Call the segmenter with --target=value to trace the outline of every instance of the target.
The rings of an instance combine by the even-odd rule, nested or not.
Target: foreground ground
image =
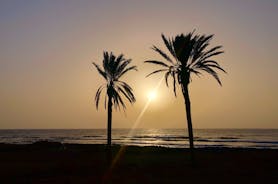
[[[278,183],[278,150],[237,149],[219,148],[215,148],[197,149],[195,153],[196,162],[193,166],[189,159],[189,151],[186,149],[172,149],[152,147],[125,147],[122,152],[118,154],[120,146],[113,146],[112,152],[113,158],[117,158],[117,162],[109,166],[105,147],[104,145],[81,145],[50,143],[45,142],[31,145],[12,145],[0,144],[0,183],[57,183],[61,184],[66,183],[132,183],[195,183]]]

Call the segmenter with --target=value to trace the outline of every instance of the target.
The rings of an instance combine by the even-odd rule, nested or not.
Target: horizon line
[[[105,130],[108,128],[0,128],[0,130]],[[277,129],[278,131],[278,128],[250,128],[247,127],[243,128],[194,128],[194,130],[206,130],[204,129],[211,130],[231,129],[238,130],[269,130],[273,130]],[[187,128],[135,128],[136,130],[145,129],[156,129],[158,130],[169,129],[167,130],[171,129],[175,130],[176,129],[182,129],[187,130]],[[131,128],[112,128],[112,130],[123,129],[133,129]]]

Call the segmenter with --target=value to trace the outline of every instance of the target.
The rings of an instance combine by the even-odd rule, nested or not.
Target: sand
[[[119,158],[112,168],[108,162],[105,145],[88,145],[66,144],[42,142],[30,145],[20,145],[0,144],[0,183],[50,183],[54,184],[71,183],[132,183],[195,183],[264,183],[278,183],[278,150],[263,149],[225,148],[204,148],[195,150],[195,157],[196,163],[192,165],[189,158],[189,149],[178,149],[154,147],[142,147],[128,146]],[[113,158],[117,157],[120,147],[116,144],[112,148]]]

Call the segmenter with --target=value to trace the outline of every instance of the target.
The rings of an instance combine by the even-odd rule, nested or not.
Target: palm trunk
[[[107,129],[107,144],[110,148],[111,146],[111,137],[112,121],[112,101],[111,97],[108,97],[108,108],[107,112],[108,110],[108,114]]]
[[[112,162],[112,155],[111,142],[111,138],[112,116],[112,99],[108,94],[108,107],[107,111],[108,115],[107,124],[107,145],[106,154],[107,164],[109,168]]]
[[[194,140],[193,131],[192,125],[191,112],[191,106],[190,101],[188,88],[188,84],[183,86],[183,94],[185,102],[186,112],[187,121],[188,129],[189,141],[190,149],[192,160],[194,160],[193,155],[194,147],[193,138]]]

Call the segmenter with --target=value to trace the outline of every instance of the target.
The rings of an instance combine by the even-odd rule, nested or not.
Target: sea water
[[[278,129],[194,129],[194,142],[196,147],[222,147],[263,148],[278,149]],[[0,130],[0,143],[29,144],[38,141],[46,140],[51,141],[58,141],[64,143],[91,144],[106,144],[106,129],[48,129],[50,130],[42,129],[23,129],[18,130],[12,129],[14,130]],[[151,146],[157,146],[173,148],[186,148],[189,146],[188,139],[188,134],[186,129],[136,129],[132,131],[128,129],[112,129],[112,143],[122,145]]]

